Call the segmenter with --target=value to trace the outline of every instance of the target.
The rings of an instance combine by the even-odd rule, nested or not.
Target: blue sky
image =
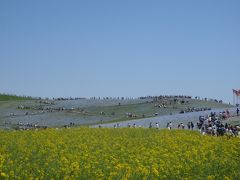
[[[122,96],[135,97],[149,95],[174,94],[181,94],[222,99],[227,102],[232,102],[232,88],[240,88],[239,72],[240,62],[240,1],[207,0],[197,1],[188,0],[150,1],[130,0],[115,1],[111,0],[101,1],[20,1],[14,1],[0,1],[0,92],[22,95],[49,97],[60,97]]]

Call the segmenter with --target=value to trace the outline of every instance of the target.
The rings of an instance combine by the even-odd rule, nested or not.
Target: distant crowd
[[[180,114],[192,112],[208,111],[212,109],[207,107],[202,108],[188,107],[186,108],[183,110],[182,110],[179,112]]]
[[[40,129],[47,129],[47,126],[42,126],[37,124],[29,123],[18,122],[16,127],[14,128],[17,130],[32,130],[35,129],[33,130]]]
[[[142,96],[138,98],[141,99],[152,99],[156,100],[169,99],[175,99],[173,98],[178,99],[191,99],[192,97],[193,96],[179,95],[174,95],[176,96],[170,95],[160,95],[158,96]]]
[[[199,100],[210,101],[221,103],[224,103],[222,102],[224,101],[215,99],[207,98],[200,98],[199,96],[195,96],[194,98],[192,96],[184,95],[160,95],[158,96],[143,96],[138,98],[141,99],[151,99],[155,101],[157,101],[165,99],[166,100],[173,99],[177,100],[182,99],[194,99]]]

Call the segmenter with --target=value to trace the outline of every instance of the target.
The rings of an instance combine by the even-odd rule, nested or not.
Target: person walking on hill
[[[150,122],[149,127],[150,128],[152,128],[152,122]]]
[[[230,113],[228,109],[226,110],[227,118],[231,117],[230,116]]]
[[[182,129],[186,128],[185,127],[183,123],[181,123],[181,124]]]
[[[237,111],[237,116],[239,116],[239,108],[237,108],[236,113]]]
[[[170,122],[168,126],[170,131],[172,128],[172,122]]]
[[[193,131],[194,126],[193,122],[191,122],[191,128]]]

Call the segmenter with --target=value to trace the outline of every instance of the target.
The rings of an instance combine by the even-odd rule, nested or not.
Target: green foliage
[[[0,94],[0,101],[12,101],[27,100],[31,100],[34,98],[27,96],[29,97],[25,96],[20,96],[14,95],[4,94]]]

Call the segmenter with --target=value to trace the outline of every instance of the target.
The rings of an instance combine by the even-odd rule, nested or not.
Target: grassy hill
[[[240,165],[239,159],[240,155],[239,146],[240,142],[240,138],[235,138],[202,136],[198,132],[177,130],[137,129],[132,128],[122,129],[75,128],[71,129],[50,129],[39,131],[0,131],[0,179],[95,179],[239,179],[240,173],[239,169]]]
[[[168,100],[168,102],[166,102],[166,108],[162,107],[161,108],[154,106],[158,104],[158,102],[141,102],[125,104],[123,105],[97,106],[93,104],[92,105],[87,107],[83,107],[85,114],[79,113],[78,114],[76,110],[71,110],[67,111],[67,115],[73,116],[75,117],[84,118],[92,116],[98,117],[103,119],[103,123],[106,118],[105,122],[110,122],[109,118],[110,120],[111,118],[111,122],[115,122],[128,120],[135,119],[150,117],[154,117],[156,113],[159,117],[160,116],[179,113],[181,111],[185,110],[189,108],[201,109],[202,108],[219,109],[230,108],[234,106],[228,104],[220,103],[213,101],[208,101],[191,99],[187,102],[189,103],[180,104],[182,103],[170,104]],[[130,113],[136,116],[136,117],[127,118],[126,113]],[[100,112],[104,112],[104,114],[100,116]]]
[[[0,94],[0,101],[14,101],[27,100],[31,100],[34,98],[30,97],[22,96],[12,95],[4,94]]]
[[[172,100],[159,101],[155,102],[151,99],[142,100],[138,99],[122,100],[94,100],[90,99],[68,100],[59,101],[59,100],[34,100],[30,97],[22,97],[11,95],[0,95],[0,127],[13,128],[18,122],[22,122],[25,124],[30,123],[42,125],[50,127],[60,127],[68,124],[72,122],[76,125],[88,125],[113,122],[125,121],[143,118],[175,114],[179,114],[179,112],[191,108],[199,109],[203,108],[220,109],[231,108],[231,105],[212,101],[189,99],[184,103],[180,103],[181,98],[178,103],[173,103]],[[158,105],[162,105],[164,103],[165,107],[158,107]],[[129,113],[133,115],[130,118],[128,115]],[[59,111],[59,108],[64,110]]]

